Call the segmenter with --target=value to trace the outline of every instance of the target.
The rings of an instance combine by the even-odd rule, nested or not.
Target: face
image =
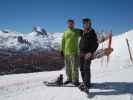
[[[68,28],[74,28],[74,22],[68,22]]]
[[[90,22],[86,21],[87,22],[83,22],[83,28],[86,29],[90,28]]]

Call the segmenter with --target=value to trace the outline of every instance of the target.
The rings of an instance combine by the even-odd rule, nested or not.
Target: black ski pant
[[[91,71],[90,67],[91,63],[91,60],[87,60],[83,58],[85,57],[80,57],[80,70],[82,79],[84,84],[89,88],[90,88],[91,80]]]

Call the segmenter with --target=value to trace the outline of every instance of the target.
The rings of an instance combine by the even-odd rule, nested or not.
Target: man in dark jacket
[[[90,87],[91,77],[90,67],[92,58],[91,60],[91,56],[92,57],[94,52],[95,52],[98,47],[98,41],[97,36],[94,29],[91,28],[91,20],[87,18],[86,18],[84,19],[83,20],[83,29],[84,27],[83,32],[83,34],[82,34],[79,46],[80,50],[80,69],[83,82],[84,83],[80,85],[81,90],[82,89],[86,89],[85,90],[87,93]]]

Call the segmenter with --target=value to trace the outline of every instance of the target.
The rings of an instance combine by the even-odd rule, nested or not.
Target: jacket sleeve
[[[63,51],[64,53],[65,47],[65,32],[64,32],[62,37],[61,46],[61,51]]]
[[[98,40],[95,30],[92,30],[91,39],[92,43],[91,41],[92,45],[92,48],[90,50],[91,53],[94,53],[97,49],[99,45],[98,42]]]
[[[81,37],[83,33],[83,30],[78,28],[76,29],[79,37]]]

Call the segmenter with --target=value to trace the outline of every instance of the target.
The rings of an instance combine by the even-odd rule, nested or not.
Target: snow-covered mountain
[[[34,27],[31,33],[22,33],[5,29],[6,30],[0,30],[0,50],[1,48],[8,49],[23,50],[31,51],[29,50],[38,49],[38,48],[41,49],[46,50],[52,47],[52,48],[57,49],[61,48],[60,47],[61,40],[63,33],[55,32],[57,33],[47,33],[45,34],[39,33],[41,31],[37,31],[36,27]],[[100,34],[99,32],[98,36],[99,40],[103,38],[107,38],[107,36],[105,35],[108,35],[104,33]],[[22,41],[19,41],[19,38],[23,38],[21,39],[20,40],[23,40],[28,42],[28,44],[22,43],[20,42]],[[39,26],[39,30],[41,29]],[[45,35],[47,34],[48,34],[49,35]]]
[[[50,45],[51,46],[54,48],[60,47],[59,46],[59,42],[61,41],[59,37],[59,36],[63,35],[61,33],[57,33],[53,34],[48,33],[48,36],[42,35],[38,35],[38,33],[36,32],[27,33],[27,34],[20,33],[13,31],[14,32],[5,30],[3,31],[4,30],[0,31],[0,48],[7,48],[11,49],[20,50],[25,48],[27,50],[31,50],[39,48],[46,49],[48,49]],[[20,37],[20,36],[25,40],[29,42],[32,45],[23,44],[18,41],[18,37]]]
[[[133,100],[133,77],[132,79],[133,73],[133,66],[130,60],[128,49],[126,43],[125,38],[128,38],[130,44],[131,50],[132,54],[133,53],[132,48],[133,50],[133,39],[132,41],[133,35],[133,30],[131,30],[118,36],[113,37],[112,46],[114,49],[114,51],[110,57],[110,61],[107,65],[106,57],[99,59],[94,60],[91,67],[92,71],[92,80],[93,86],[90,90],[90,95],[91,95],[89,99],[94,100]],[[78,88],[74,87],[48,87],[43,84],[43,81],[51,81],[55,80],[57,76],[61,73],[64,74],[64,78],[66,79],[64,70],[60,70],[62,71],[45,72],[33,73],[28,74],[10,75],[0,76],[0,100],[52,100],[88,100],[88,99],[85,93],[81,92]],[[54,34],[53,37],[56,37],[54,42],[60,43],[61,36],[59,32],[58,34]],[[23,36],[30,41],[35,38],[29,36]],[[105,47],[106,47],[108,42],[106,41],[103,45]],[[102,48],[102,44],[101,45],[99,48]],[[12,37],[14,37],[14,34],[12,34]],[[8,38],[8,33],[7,36]]]

